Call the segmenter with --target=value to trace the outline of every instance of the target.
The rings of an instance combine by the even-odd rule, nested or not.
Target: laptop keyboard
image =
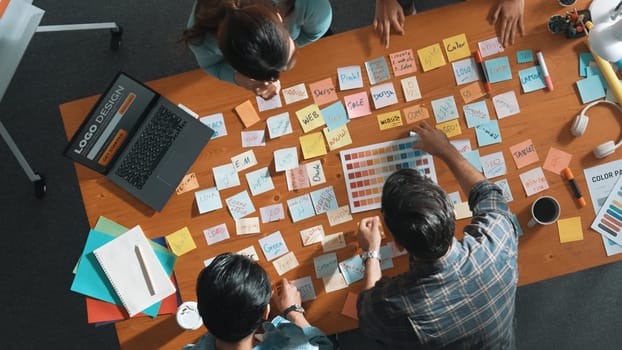
[[[149,123],[142,131],[137,140],[121,162],[119,167],[116,169],[115,174],[124,179],[138,189],[142,188],[149,178],[175,140],[186,123],[186,121],[164,106],[160,106],[158,110]]]

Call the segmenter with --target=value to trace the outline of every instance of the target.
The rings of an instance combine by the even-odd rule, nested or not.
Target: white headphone
[[[614,106],[622,113],[622,107],[615,103],[607,100],[598,100],[586,105],[577,117],[574,120],[571,127],[571,132],[574,136],[578,137],[584,134],[585,130],[586,130],[589,118],[585,114],[588,109],[600,103],[606,103],[610,104]],[[593,153],[596,158],[603,158],[609,155],[614,153],[616,149],[622,145],[622,139],[616,144],[611,140],[604,143],[600,145],[593,149]]]

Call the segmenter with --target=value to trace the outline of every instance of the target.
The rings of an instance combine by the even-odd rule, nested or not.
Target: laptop
[[[64,155],[73,160],[106,176],[113,182],[155,210],[160,212],[178,185],[210,139],[214,131],[156,92],[123,72],[119,72],[79,128],[64,151]]]

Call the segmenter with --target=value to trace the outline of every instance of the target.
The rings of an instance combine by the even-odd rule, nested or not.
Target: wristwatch
[[[297,304],[293,304],[285,309],[283,312],[283,316],[286,318],[289,313],[293,311],[298,312],[302,314],[305,314],[305,310],[301,305]]]
[[[379,260],[381,259],[379,251],[374,250],[371,250],[367,251],[363,251],[362,255],[361,253],[361,258],[364,266],[368,259],[375,259]]]

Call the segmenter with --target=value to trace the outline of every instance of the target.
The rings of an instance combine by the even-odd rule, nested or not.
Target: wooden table
[[[525,233],[519,244],[519,284],[524,285],[622,259],[622,255],[606,257],[600,235],[588,229],[594,217],[582,169],[620,158],[620,152],[600,161],[592,157],[592,148],[608,139],[618,139],[620,135],[619,119],[610,107],[602,107],[591,111],[592,121],[585,135],[576,139],[569,132],[570,123],[582,108],[575,83],[578,79],[578,53],[586,50],[584,42],[550,34],[545,27],[548,17],[565,11],[553,0],[530,1],[525,11],[526,36],[502,53],[510,58],[514,79],[494,84],[492,95],[512,90],[516,91],[521,109],[521,114],[500,120],[503,143],[479,148],[482,155],[502,151],[508,166],[507,178],[514,197],[509,207],[517,214]],[[223,252],[234,251],[254,245],[261,258],[261,263],[275,281],[278,277],[271,263],[266,262],[257,243],[259,238],[278,230],[282,232],[288,246],[296,255],[301,267],[285,274],[288,280],[311,275],[319,298],[305,304],[309,321],[329,334],[357,328],[357,321],[341,315],[341,309],[348,291],[359,292],[362,283],[355,283],[347,289],[326,294],[321,280],[315,279],[312,258],[322,253],[318,245],[302,247],[299,234],[300,229],[322,224],[327,233],[345,232],[347,247],[336,252],[340,261],[359,253],[353,232],[357,221],[366,216],[379,215],[378,211],[355,214],[352,222],[330,227],[324,214],[294,224],[289,217],[282,221],[261,225],[261,235],[234,236],[235,224],[226,209],[199,215],[192,191],[173,196],[161,213],[154,212],[112,184],[104,177],[77,164],[76,169],[87,215],[92,226],[101,214],[128,227],[139,224],[149,237],[164,236],[187,225],[199,248],[179,258],[175,271],[183,300],[195,300],[195,280],[205,260]],[[336,78],[336,68],[355,64],[363,66],[365,61],[409,48],[418,49],[464,32],[473,51],[481,41],[494,37],[494,29],[483,20],[493,4],[487,0],[473,0],[468,2],[408,17],[406,36],[392,36],[390,50],[383,49],[370,27],[335,35],[301,49],[296,67],[282,76],[282,87],[289,87],[302,82],[309,84],[328,77]],[[211,168],[229,162],[231,157],[242,152],[240,134],[244,128],[232,108],[248,99],[255,100],[248,92],[210,78],[199,69],[148,83],[152,87],[176,103],[182,103],[203,116],[220,112],[224,114],[229,136],[211,140],[190,171],[196,173],[201,189],[215,186]],[[545,170],[550,188],[541,194],[554,195],[562,205],[562,218],[581,216],[585,240],[560,245],[556,224],[527,230],[529,207],[536,196],[526,197],[518,175],[542,164],[551,146],[573,154],[571,165],[580,186],[585,192],[589,205],[579,210],[566,182],[559,176]],[[302,133],[294,112],[312,103],[311,99],[261,113],[262,122],[249,129],[256,130],[265,129],[265,118],[283,111],[289,111],[295,134],[268,141],[266,146],[253,149],[260,165],[249,170],[270,165],[276,190],[252,198],[256,208],[277,203],[328,185],[334,186],[339,205],[348,204],[338,150],[321,157],[328,183],[304,191],[288,192],[284,173],[275,173],[272,153],[275,149],[296,146]],[[198,338],[206,330],[182,331],[176,324],[174,316],[162,316],[154,319],[144,318],[118,322],[116,327],[122,349],[166,348],[175,349]],[[416,73],[424,99],[405,104],[400,87],[400,78],[392,78],[401,104],[385,108],[382,112],[424,102],[431,112],[430,101],[453,94],[461,111],[463,103],[449,64],[436,70]],[[521,92],[517,72],[530,64],[516,65],[516,50],[543,50],[555,85],[554,92],[542,90],[527,94]],[[375,110],[372,116],[353,120],[348,125],[354,141],[351,148],[405,137],[408,126],[379,132]],[[68,137],[72,135],[97,98],[91,97],[64,104],[60,107]],[[508,147],[531,138],[541,161],[521,169],[516,169]],[[233,238],[208,247],[202,230],[224,222],[228,225]],[[435,163],[440,185],[449,192],[458,191],[458,184],[438,158]],[[466,127],[464,118],[459,118],[463,133],[456,139],[469,138],[473,147],[477,147],[474,130]],[[391,276],[407,269],[406,256],[395,259],[396,267],[385,272]],[[221,191],[222,199],[248,188],[241,173],[242,186]],[[340,98],[363,89],[339,92]],[[588,1],[578,1],[578,9],[588,7]],[[492,115],[494,110],[489,96],[486,100]],[[458,232],[469,220],[459,220]]]

